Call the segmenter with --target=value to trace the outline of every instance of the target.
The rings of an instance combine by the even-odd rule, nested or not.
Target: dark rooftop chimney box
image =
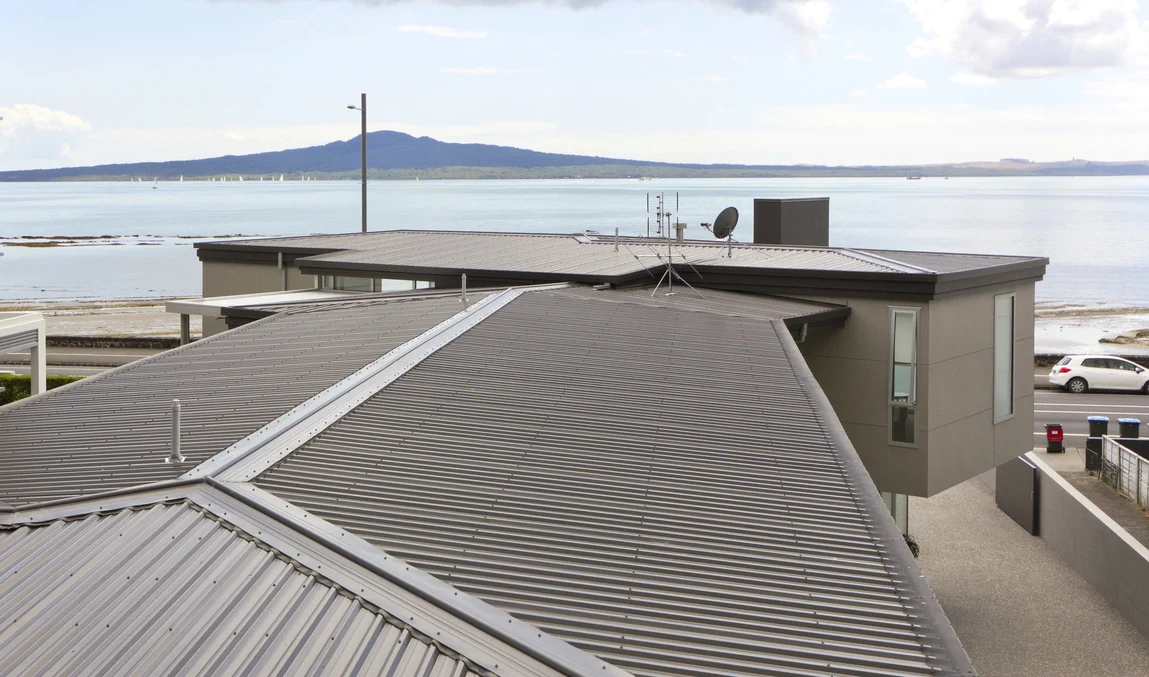
[[[769,199],[754,199],[754,243],[769,245],[792,245],[829,247],[828,229],[829,211],[829,197],[815,198]]]

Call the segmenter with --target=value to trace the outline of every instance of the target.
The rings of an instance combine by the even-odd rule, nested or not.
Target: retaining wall
[[[1038,469],[1036,474],[1039,511],[1038,535],[1064,560],[1145,636],[1149,639],[1149,550],[1134,538],[1033,453],[1024,455]]]

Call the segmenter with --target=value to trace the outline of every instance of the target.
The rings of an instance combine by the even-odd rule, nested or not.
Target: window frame
[[[909,448],[920,448],[919,437],[917,433],[918,390],[918,373],[921,326],[920,325],[921,308],[906,306],[888,306],[889,349],[887,370],[888,380],[886,388],[886,424],[888,445]],[[896,319],[899,313],[910,313],[913,317],[914,333],[912,351],[910,393],[910,402],[899,402],[894,400],[895,361]],[[911,410],[913,419],[913,441],[909,442],[894,440],[894,407],[904,407]]]
[[[992,411],[994,425],[1010,420],[1016,416],[1016,409],[1015,404],[1017,372],[1016,347],[1017,337],[1017,295],[1015,291],[993,295],[992,316],[993,350],[993,361],[991,375],[991,382],[993,390]],[[997,340],[998,322],[997,309],[998,299],[1010,298],[1010,333],[1009,356],[1009,412],[999,416],[997,410],[997,367]]]

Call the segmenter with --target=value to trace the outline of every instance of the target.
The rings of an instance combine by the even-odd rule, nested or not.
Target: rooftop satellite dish
[[[716,238],[722,239],[727,238],[732,234],[737,224],[739,216],[738,210],[732,206],[724,209],[716,218],[712,226],[712,232]]]

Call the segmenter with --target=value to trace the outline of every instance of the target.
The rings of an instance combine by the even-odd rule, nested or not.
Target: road
[[[1052,390],[1036,390],[1035,395],[1035,430],[1034,434],[1035,446],[1043,447],[1045,443],[1044,423],[1061,423],[1066,431],[1066,447],[1083,447],[1088,431],[1087,416],[1100,415],[1110,417],[1109,434],[1118,434],[1117,418],[1136,418],[1142,421],[1142,436],[1149,436],[1149,395],[1099,392],[1078,395]]]

